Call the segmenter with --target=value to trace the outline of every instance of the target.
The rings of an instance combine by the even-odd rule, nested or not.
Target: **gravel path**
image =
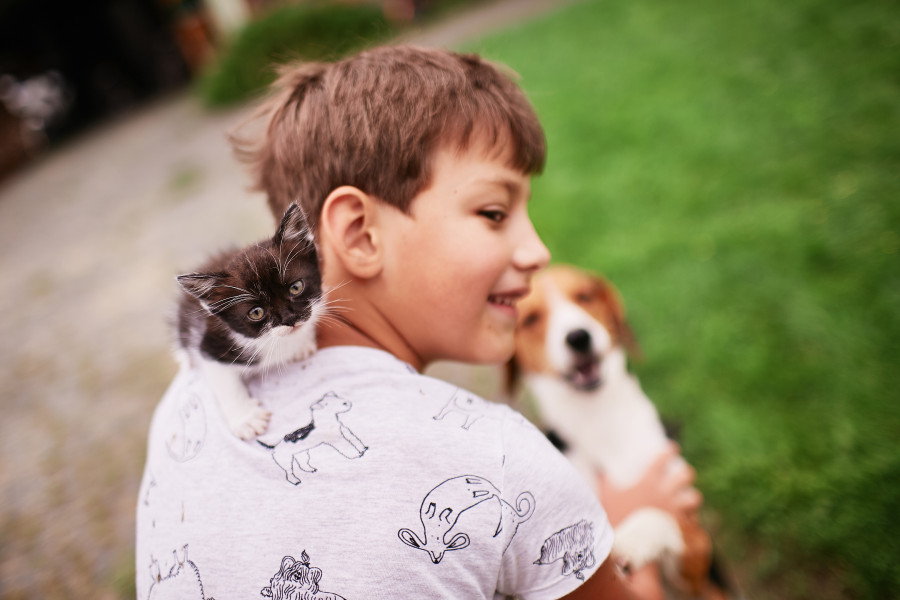
[[[182,93],[115,120],[63,146],[0,185],[0,272],[8,286],[0,299],[0,485],[0,598],[133,598],[133,512],[143,461],[146,432],[152,410],[175,371],[166,322],[176,296],[175,273],[194,266],[215,249],[268,236],[273,225],[261,196],[247,191],[248,180],[225,142],[224,133],[248,115],[250,106],[208,114],[192,98]],[[403,37],[404,42],[449,47],[563,4],[553,0],[507,0],[482,6]],[[442,363],[431,371],[491,396],[498,385],[495,371]]]

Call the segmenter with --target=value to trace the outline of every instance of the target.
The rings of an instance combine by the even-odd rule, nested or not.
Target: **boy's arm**
[[[631,575],[627,583],[619,574],[612,560],[608,558],[583,585],[564,597],[563,600],[664,600],[664,595],[660,582],[658,571],[654,565],[649,565]]]

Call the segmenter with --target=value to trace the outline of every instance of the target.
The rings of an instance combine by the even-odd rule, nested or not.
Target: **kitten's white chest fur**
[[[309,357],[316,349],[315,327],[321,308],[321,301],[313,305],[312,315],[308,321],[297,327],[276,327],[258,338],[244,338],[235,334],[236,341],[260,359],[251,365],[220,362],[207,358],[197,351],[181,352],[179,358],[186,366],[199,368],[217,399],[218,404],[228,427],[235,435],[244,440],[253,439],[267,430],[271,413],[249,394],[246,384],[247,380],[258,375],[262,376],[285,365]]]
[[[251,397],[245,381],[252,376],[263,376],[287,363],[305,358],[316,350],[316,324],[326,309],[314,240],[299,205],[293,204],[288,208],[274,237],[243,249],[224,252],[210,259],[199,271],[182,275],[177,278],[184,292],[178,315],[179,341],[188,366],[201,371],[215,395],[229,429],[242,439],[249,440],[266,431],[271,414],[259,402]]]

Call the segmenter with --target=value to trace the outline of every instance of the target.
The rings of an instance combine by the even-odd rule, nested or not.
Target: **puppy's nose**
[[[589,332],[584,329],[577,329],[569,332],[565,339],[566,343],[569,347],[577,352],[585,353],[591,350],[591,336]]]

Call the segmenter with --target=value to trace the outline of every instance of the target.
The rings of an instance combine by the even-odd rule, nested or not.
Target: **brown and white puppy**
[[[521,378],[533,396],[542,426],[557,436],[566,445],[566,454],[593,485],[599,470],[612,485],[623,489],[635,484],[658,455],[666,449],[669,443],[655,406],[643,392],[637,378],[627,371],[626,352],[637,352],[637,344],[625,321],[623,305],[611,283],[572,266],[554,265],[533,277],[531,293],[517,304],[519,314],[514,357],[510,364],[510,389]],[[693,597],[722,597],[708,584],[712,543],[699,523],[648,506],[632,513],[616,526],[615,560],[633,569],[657,561],[670,584]],[[674,458],[671,469],[688,468],[681,457]]]

